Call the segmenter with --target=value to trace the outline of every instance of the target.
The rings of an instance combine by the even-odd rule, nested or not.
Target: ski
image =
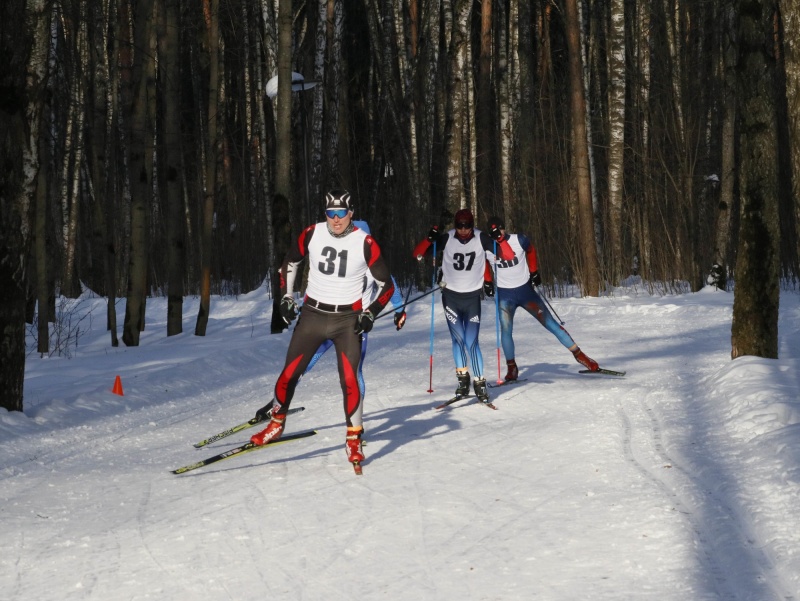
[[[255,417],[245,422],[237,425],[229,429],[214,435],[193,445],[196,448],[201,448],[209,444],[231,435],[235,433],[253,426],[266,420]],[[287,415],[300,412],[304,410],[304,407],[289,409]]]
[[[441,410],[449,407],[455,403],[459,401],[464,399],[475,398],[475,403],[471,402],[464,405],[458,407],[464,407],[473,405],[477,403],[485,406],[491,409],[497,410],[498,408],[492,403],[488,401],[482,401],[474,397],[474,395],[457,395],[452,398],[446,401],[435,407],[435,410]]]
[[[589,374],[606,375],[613,376],[622,377],[626,375],[626,371],[617,371],[602,368],[593,371],[591,370],[580,370],[579,373],[584,374]]]
[[[440,410],[445,408],[463,399],[470,398],[474,395],[460,395],[458,394],[450,399],[438,405],[433,409]]]
[[[506,380],[500,383],[487,383],[487,386],[491,388],[496,388],[509,385],[523,382],[527,381],[527,377],[514,380]]]
[[[251,441],[245,444],[234,448],[192,464],[191,464],[172,470],[172,474],[180,474],[200,468],[219,461],[260,449],[312,436],[316,434],[316,430],[309,430],[283,436],[278,440],[270,442],[264,445],[254,445]]]

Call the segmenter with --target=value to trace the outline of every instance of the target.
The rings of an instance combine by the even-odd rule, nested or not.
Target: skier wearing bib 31
[[[502,235],[499,229],[490,230],[488,234],[474,228],[474,217],[468,209],[460,209],[455,216],[455,228],[441,234],[438,226],[433,226],[425,239],[415,247],[413,254],[419,261],[435,244],[437,251],[442,250],[442,301],[451,337],[458,384],[455,394],[463,396],[469,394],[470,382],[470,366],[474,377],[473,390],[481,402],[489,403],[489,396],[483,372],[483,359],[479,344],[479,337],[481,310],[481,289],[490,297],[494,294],[489,265],[486,259],[486,251],[494,252],[496,241],[501,259],[514,260],[514,253],[507,241],[502,240]]]
[[[538,320],[540,324],[553,334],[573,355],[576,361],[591,371],[597,371],[599,367],[597,362],[585,355],[569,334],[556,320],[546,306],[536,289],[541,284],[535,247],[524,234],[511,234],[506,231],[504,221],[498,217],[491,217],[488,222],[489,227],[499,229],[503,240],[509,244],[516,254],[516,258],[511,261],[500,259],[496,261],[498,296],[498,302],[500,313],[501,343],[507,363],[506,381],[516,380],[518,376],[518,369],[515,359],[515,347],[513,339],[513,322],[516,308],[522,308]]]
[[[279,439],[284,429],[286,415],[298,381],[321,344],[332,339],[336,354],[347,429],[346,446],[348,460],[357,466],[364,460],[361,442],[363,432],[362,415],[362,399],[357,379],[361,350],[361,334],[372,329],[374,319],[390,300],[394,289],[388,267],[375,240],[368,234],[353,225],[351,198],[347,190],[332,190],[326,194],[326,221],[308,226],[290,248],[281,268],[281,291],[280,312],[286,322],[291,323],[300,311],[293,297],[301,262],[308,256],[309,271],[306,295],[302,308],[302,316],[294,330],[288,349],[284,367],[275,384],[273,405],[270,411],[270,422],[266,429],[250,438],[252,443],[260,445]],[[361,304],[364,279],[368,270],[378,289],[375,299],[367,308]]]

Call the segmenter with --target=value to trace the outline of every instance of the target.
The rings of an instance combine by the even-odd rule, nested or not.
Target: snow
[[[198,451],[193,443],[246,420],[271,398],[273,383],[282,366],[290,334],[269,335],[271,302],[261,290],[236,298],[213,298],[207,337],[193,336],[198,299],[186,298],[183,335],[166,337],[166,300],[148,299],[147,325],[138,348],[111,348],[102,299],[86,296],[68,304],[77,339],[62,356],[27,358],[24,413],[0,411],[0,599],[17,600],[363,600],[747,600],[759,601],[800,599],[800,340],[800,299],[794,291],[781,294],[779,360],[729,357],[733,295],[710,288],[694,294],[655,296],[627,287],[607,297],[550,299],[580,347],[607,368],[628,370],[625,379],[580,374],[571,354],[524,312],[516,320],[517,359],[526,382],[492,390],[497,412],[473,404],[439,412],[432,409],[456,389],[452,357],[438,292],[435,296],[433,394],[429,394],[431,296],[410,305],[407,326],[396,333],[390,316],[375,323],[365,367],[365,474],[358,478],[345,460],[343,412],[333,352],[300,381],[293,405],[307,408],[287,421],[287,433],[316,428],[318,435],[257,451],[181,475],[169,471],[245,442],[256,429],[245,430]],[[485,301],[481,342],[488,378],[498,378],[494,301]],[[116,374],[120,375],[125,396],[111,394]]]

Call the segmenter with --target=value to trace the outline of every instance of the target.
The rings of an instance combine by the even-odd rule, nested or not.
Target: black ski
[[[450,399],[436,406],[434,410],[440,410],[445,408],[463,399],[470,398],[474,395],[469,394],[465,395],[458,394]]]
[[[523,382],[527,381],[527,377],[514,380],[506,380],[500,383],[487,383],[487,386],[491,388],[496,388],[509,385]]]
[[[452,398],[446,401],[435,407],[435,410],[441,410],[449,407],[455,403],[461,400],[471,398],[475,398],[474,395],[457,395]],[[488,401],[482,401],[476,398],[476,403],[483,405],[491,409],[497,410],[497,407],[492,403]],[[464,405],[459,406],[464,407],[476,404],[471,402]]]
[[[591,370],[580,370],[579,373],[584,374],[589,374],[606,375],[613,376],[622,377],[626,375],[626,371],[617,371],[602,368],[593,371]]]
[[[209,444],[231,435],[235,433],[253,426],[267,420],[255,417],[245,422],[237,425],[229,429],[214,435],[193,445],[196,448],[201,448]],[[286,414],[289,415],[303,411],[305,407],[291,408]]]
[[[200,468],[216,462],[253,451],[288,442],[312,436],[318,433],[314,430],[309,430],[282,436],[280,439],[268,443],[264,445],[255,445],[251,442],[242,445],[192,464],[188,465],[172,470],[172,474],[180,474]]]

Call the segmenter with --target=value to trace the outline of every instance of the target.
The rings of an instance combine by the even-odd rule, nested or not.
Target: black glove
[[[435,225],[431,227],[427,236],[427,240],[430,242],[434,242],[438,237],[439,233],[439,227]]]
[[[368,333],[372,329],[374,321],[374,317],[370,311],[364,311],[358,316],[355,328],[354,330],[356,334]]]
[[[288,326],[297,316],[299,312],[298,305],[291,296],[284,296],[281,301],[279,306],[280,314]]]
[[[407,315],[405,311],[400,311],[395,313],[394,318],[394,323],[396,327],[397,331],[401,330],[405,324]]]
[[[492,224],[489,231],[489,235],[494,241],[499,242],[503,239],[503,235],[500,228],[496,224]]]
[[[494,297],[495,292],[494,289],[493,283],[490,281],[484,281],[483,288],[484,294],[488,297]]]
[[[532,287],[539,286],[542,284],[542,280],[540,275],[538,271],[533,271],[535,272],[530,273],[529,282]]]

